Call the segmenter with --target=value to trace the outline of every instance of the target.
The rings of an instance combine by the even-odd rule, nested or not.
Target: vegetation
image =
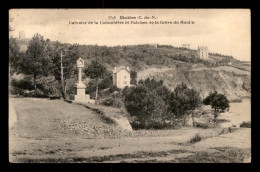
[[[126,109],[130,114],[137,119],[133,122],[134,128],[157,128],[174,127],[176,124],[176,119],[182,119],[184,125],[186,125],[186,117],[194,110],[200,106],[201,102],[198,92],[192,89],[188,89],[186,85],[182,84],[177,87],[173,93],[163,85],[163,81],[156,81],[155,79],[151,79],[147,78],[146,80],[140,80],[136,87],[126,88],[122,91],[124,96],[124,101]]]
[[[170,102],[170,111],[177,116],[183,118],[183,125],[186,125],[186,117],[191,114],[192,116],[194,115],[193,111],[201,105],[201,99],[198,92],[193,89],[189,89],[186,85],[182,83],[183,84],[178,85],[175,90],[174,92],[175,93],[171,95]]]
[[[52,72],[56,80],[59,82],[60,86],[60,90],[63,97],[64,98],[66,97],[67,89],[67,81],[71,78],[75,77],[75,76],[77,73],[77,69],[75,65],[76,60],[79,58],[78,45],[74,44],[74,45],[67,46],[69,45],[58,43],[60,42],[56,42],[50,46],[49,49],[49,53],[51,54],[52,58],[53,69]],[[63,57],[62,56],[63,75],[63,80],[61,80],[61,52]]]
[[[33,78],[33,82],[34,88],[36,91],[36,80],[38,76],[48,76],[52,67],[51,58],[49,55],[47,50],[48,44],[43,38],[44,37],[38,34],[35,34],[32,39],[29,43],[29,45],[25,55],[22,55],[18,67],[21,72],[27,75],[31,75]]]
[[[107,74],[107,70],[105,66],[99,61],[96,59],[95,61],[91,61],[91,63],[84,71],[84,72],[86,75],[87,76],[94,80],[95,82],[96,89],[95,102],[97,102],[98,94],[98,87],[101,79],[104,78],[105,74]]]
[[[209,153],[207,152],[194,152],[194,155],[193,155],[186,157],[177,158],[176,161],[176,162],[189,163],[243,163],[246,158],[250,157],[251,153],[250,154],[250,150],[246,149],[242,149],[230,147],[223,147],[219,148],[214,148],[220,151],[218,152]]]
[[[19,52],[19,47],[17,43],[15,38],[10,38],[9,43],[9,65],[13,67],[12,69],[16,69],[12,66],[15,66],[16,67],[18,63],[16,62],[18,62]],[[15,71],[10,71],[11,69],[9,66],[9,72],[13,73]]]
[[[251,122],[248,121],[248,122],[243,121],[240,125],[240,128],[251,128]]]
[[[214,92],[210,92],[208,96],[203,100],[203,103],[206,105],[211,105],[212,110],[213,108],[214,122],[216,126],[217,118],[220,113],[226,112],[224,111],[228,110],[229,106],[229,101],[225,95],[223,94],[221,94],[216,91]]]
[[[25,53],[19,52],[19,48],[15,39],[11,39],[9,47],[11,67],[12,71],[24,74],[26,79],[19,81],[15,80],[12,82],[12,93],[27,96],[33,96],[31,92],[38,90],[37,93],[40,93],[46,97],[56,96],[66,98],[68,93],[72,93],[72,83],[76,81],[77,71],[75,61],[80,57],[89,62],[85,67],[84,72],[85,76],[90,78],[87,85],[86,93],[97,101],[106,106],[110,106],[118,108],[125,107],[134,119],[132,124],[139,128],[159,128],[172,127],[177,125],[181,121],[182,125],[186,125],[187,117],[191,116],[193,120],[194,113],[201,105],[201,99],[199,93],[193,89],[188,88],[185,84],[178,85],[174,91],[171,91],[164,85],[162,80],[158,81],[151,79],[142,80],[137,83],[137,71],[141,69],[146,65],[176,65],[178,69],[181,65],[175,61],[181,61],[189,63],[202,63],[206,65],[211,65],[211,64],[198,58],[195,50],[191,50],[184,48],[179,48],[167,45],[158,45],[158,48],[148,45],[124,46],[107,47],[105,46],[90,45],[64,44],[57,42],[53,42],[48,39],[46,40],[40,34],[35,34],[28,44],[28,48]],[[122,90],[115,88],[112,83],[112,74],[110,69],[119,65],[128,65],[132,69],[130,75],[133,87]],[[213,109],[215,118],[226,109],[225,104],[226,98],[221,95],[217,95],[214,99],[208,98]],[[63,56],[62,60],[63,70],[63,81],[61,78],[61,52]]]
[[[170,151],[151,152],[139,151],[134,154],[122,154],[110,155],[99,157],[97,156],[85,158],[86,157],[63,158],[65,159],[50,159],[52,158],[44,159],[33,159],[27,158],[19,159],[19,162],[26,163],[39,163],[48,162],[57,163],[80,162],[88,163],[99,162],[104,162],[111,161],[122,160],[123,163],[124,161],[124,159],[139,158],[161,157],[164,157],[170,154],[179,154],[187,152],[186,150],[168,150]],[[17,152],[16,155],[18,154]]]
[[[200,142],[202,139],[200,135],[198,134],[195,135],[195,136],[190,139],[189,143],[193,143],[191,144],[195,143]]]
[[[130,79],[130,84],[135,85],[137,84],[137,72],[133,70],[131,70],[130,75],[131,81]]]

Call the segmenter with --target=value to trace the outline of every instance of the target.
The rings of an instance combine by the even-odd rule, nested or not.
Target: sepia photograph
[[[10,163],[251,163],[251,9],[9,9],[9,37],[8,104],[8,149]]]

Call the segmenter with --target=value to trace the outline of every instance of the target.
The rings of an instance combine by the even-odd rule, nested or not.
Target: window
[[[126,76],[124,76],[124,79],[126,79]]]
[[[127,84],[127,81],[124,81],[123,84]]]

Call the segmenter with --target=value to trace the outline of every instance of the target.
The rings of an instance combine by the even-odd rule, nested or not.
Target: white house
[[[130,87],[130,70],[128,66],[127,67],[123,66],[119,66],[121,67],[115,67],[113,71],[113,85],[117,86],[117,87],[122,89],[127,86]]]
[[[206,47],[198,47],[198,48],[197,52],[200,59],[209,59],[208,55],[209,53],[208,52],[208,48]]]

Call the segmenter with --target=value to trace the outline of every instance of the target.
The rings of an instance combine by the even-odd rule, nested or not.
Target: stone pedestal
[[[72,100],[80,102],[95,103],[93,102],[95,101],[90,99],[90,95],[89,94],[85,94],[85,89],[86,87],[84,83],[82,82],[79,82],[75,83],[75,87],[74,85],[75,90],[74,93],[76,94],[71,94],[69,98],[71,99],[69,100]]]
[[[74,96],[72,93],[69,98],[71,100],[82,102],[94,103],[95,101],[90,99],[90,95],[86,94],[85,95],[85,90],[86,86],[85,85],[82,81],[82,76],[81,71],[84,66],[84,61],[80,58],[77,62],[77,66],[79,71],[78,76],[78,82],[75,83],[74,87],[75,91],[74,92]]]

